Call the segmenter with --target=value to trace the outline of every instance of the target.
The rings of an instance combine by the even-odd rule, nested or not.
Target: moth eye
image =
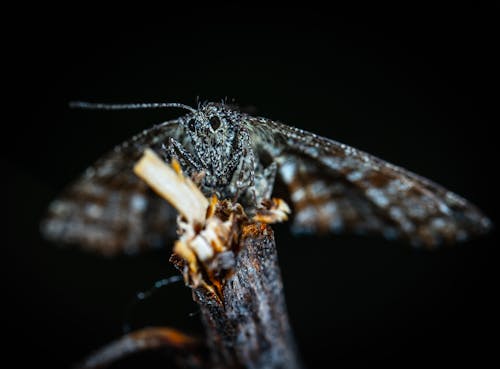
[[[194,119],[190,119],[188,123],[188,129],[193,132],[195,131],[195,121]]]
[[[212,116],[209,121],[211,126],[214,131],[218,129],[220,127],[221,123],[220,119],[216,116]]]

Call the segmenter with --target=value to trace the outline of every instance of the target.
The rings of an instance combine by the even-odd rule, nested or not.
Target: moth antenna
[[[195,109],[187,105],[179,103],[141,103],[119,104],[111,104],[93,103],[81,101],[74,101],[69,103],[70,108],[86,109],[97,110],[121,110],[144,109],[150,109],[173,108],[180,108],[188,110],[194,113],[197,111]]]
[[[123,333],[125,334],[131,331],[131,316],[133,311],[137,304],[149,298],[160,289],[167,286],[181,281],[184,277],[175,275],[168,278],[162,279],[155,282],[152,287],[147,290],[136,293],[134,299],[130,301],[125,310],[124,313],[122,328]]]

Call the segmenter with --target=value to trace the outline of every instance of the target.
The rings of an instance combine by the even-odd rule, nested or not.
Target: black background
[[[202,100],[235,99],[240,105],[255,107],[258,114],[324,135],[364,150],[430,178],[476,203],[498,224],[497,142],[498,60],[494,56],[498,43],[498,8],[377,8],[308,12],[231,8],[215,13],[193,8],[188,11],[155,11],[159,16],[121,18],[120,14],[98,17],[76,10],[62,16],[33,13],[30,17],[22,16],[5,34],[3,59],[10,64],[3,72],[4,89],[15,102],[7,104],[15,111],[3,120],[2,168],[7,200],[6,221],[8,238],[4,246],[2,278],[3,331],[17,363],[37,362],[65,368],[120,334],[123,312],[136,291],[147,289],[156,280],[176,273],[168,262],[168,250],[133,258],[105,259],[76,250],[60,249],[40,238],[37,225],[47,205],[64,186],[109,148],[152,124],[176,117],[180,111],[89,112],[68,110],[67,102],[80,99],[101,102],[179,102],[195,105],[197,96]],[[497,234],[431,253],[381,239],[344,236],[292,238],[285,225],[275,230],[290,317],[304,362],[313,367],[366,368],[379,364],[389,367],[428,367],[463,364],[483,365],[497,359],[498,269]],[[180,285],[166,288],[134,310],[133,326],[170,325],[193,333],[202,331],[188,290]],[[165,367],[159,356],[142,356],[130,362],[137,366]]]

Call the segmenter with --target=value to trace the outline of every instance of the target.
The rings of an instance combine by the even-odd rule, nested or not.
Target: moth
[[[176,158],[185,172],[196,180],[204,194],[240,201],[250,213],[272,195],[276,180],[285,185],[293,208],[292,230],[297,233],[334,233],[379,234],[389,239],[404,239],[417,246],[435,247],[440,244],[461,241],[486,233],[491,228],[491,222],[477,207],[456,194],[425,178],[359,150],[327,138],[265,118],[251,116],[228,104],[208,102],[200,104],[196,109],[182,104],[140,104],[112,105],[77,102],[74,107],[94,109],[125,109],[178,107],[189,111],[186,115],[154,126],[138,134],[110,151],[90,167],[49,206],[48,213],[41,227],[46,238],[64,243],[79,244],[107,255],[121,253],[134,254],[140,251],[163,246],[170,239],[175,239],[176,211],[147,187],[132,171],[132,167],[149,146],[167,161]]]

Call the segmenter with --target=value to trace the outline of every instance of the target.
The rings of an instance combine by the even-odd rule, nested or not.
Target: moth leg
[[[256,176],[255,181],[254,189],[256,200],[260,204],[263,200],[267,200],[271,198],[277,172],[277,163],[273,161],[268,167],[264,169],[260,175]]]
[[[184,148],[180,142],[171,137],[169,137],[166,145],[162,143],[162,148],[164,151],[164,156],[167,161],[169,161],[175,158],[180,164],[182,168],[190,174],[194,171],[195,172],[201,172],[202,169],[193,156]]]
[[[238,180],[239,178],[240,183],[245,183],[246,188],[243,193],[241,188],[238,188],[238,192],[241,196],[242,201],[245,205],[249,205],[251,206],[246,208],[250,215],[266,200],[270,200],[272,193],[277,173],[277,163],[272,163],[267,167],[261,170],[260,164],[258,168],[246,169],[249,171],[245,172],[243,158],[241,163],[240,163]],[[242,172],[246,173],[246,177],[242,175]],[[260,173],[256,175],[255,173]]]
[[[251,194],[250,198],[248,198],[248,192],[253,192],[248,190],[249,188],[253,188],[255,178],[254,159],[253,153],[249,153],[251,154],[242,155],[238,164],[238,166],[234,173],[229,186],[231,193],[234,197],[235,202],[241,196],[245,198],[245,200],[250,200],[249,204],[256,204],[255,199],[256,201],[255,194]]]

